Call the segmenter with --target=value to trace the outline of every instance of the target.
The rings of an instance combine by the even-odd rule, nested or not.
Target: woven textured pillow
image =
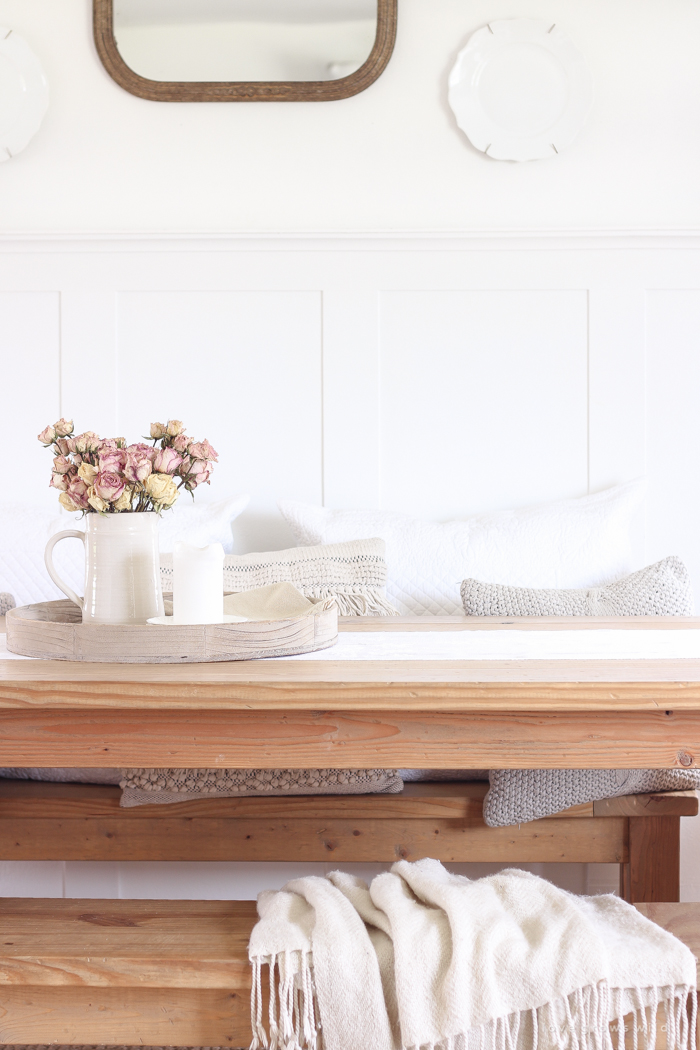
[[[525,588],[485,583],[472,579],[464,579],[460,591],[464,610],[467,616],[593,616],[692,615],[694,611],[693,595],[690,577],[685,565],[678,557],[670,556],[609,585],[599,588],[566,590]]]
[[[0,615],[5,615],[7,612],[16,607],[15,599],[12,594],[2,592],[0,595]]]
[[[403,789],[403,783],[396,769],[364,769],[360,770],[338,769],[153,769],[133,768],[122,770],[122,795],[120,806],[127,807],[148,804],[169,804],[204,798],[238,797],[249,795],[283,795],[397,793]]]
[[[490,789],[484,801],[483,817],[488,826],[508,826],[535,820],[558,812],[571,806],[598,800],[641,792],[700,789],[700,771],[652,769],[641,770],[589,769],[533,769],[529,770],[490,770]]]
[[[334,544],[307,546],[278,551],[226,556],[224,562],[223,585],[226,592],[241,592],[282,582],[291,582],[305,597],[316,599],[335,598],[340,615],[395,615],[396,611],[384,596],[387,572],[384,540],[375,538]],[[172,555],[161,557],[161,576],[164,592],[173,591]]]

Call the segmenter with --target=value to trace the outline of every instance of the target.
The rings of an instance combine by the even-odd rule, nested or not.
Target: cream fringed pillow
[[[216,798],[266,795],[270,796],[332,794],[399,793],[403,788],[403,783],[396,769],[178,769],[153,769],[135,768],[122,770],[122,796],[120,805],[124,807],[144,805],[177,803],[204,798]]]
[[[464,610],[467,616],[656,616],[667,615],[692,616],[694,610],[691,580],[685,565],[678,557],[671,556],[606,586],[596,588],[562,590],[513,587],[467,579],[462,582],[460,591]]]
[[[339,615],[396,615],[396,611],[385,597],[387,571],[384,540],[374,538],[334,544],[300,547],[277,551],[225,556],[223,584],[225,592],[243,592],[281,582],[291,582],[305,597],[315,599],[336,598]],[[163,555],[161,559],[161,576],[164,592],[173,590],[173,572],[172,555]]]

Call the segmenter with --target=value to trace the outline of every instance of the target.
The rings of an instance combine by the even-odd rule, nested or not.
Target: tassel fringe
[[[334,598],[340,616],[374,616],[399,615],[398,611],[389,602],[380,591],[367,587],[353,591],[345,589],[337,590],[332,587],[300,587],[304,596],[313,601],[321,601]]]
[[[405,1047],[401,1050],[533,1050],[625,1050],[625,1035],[631,1018],[632,1050],[655,1050],[657,1035],[657,1009],[664,1006],[666,1050],[694,1050],[697,1019],[697,990],[685,985],[660,988],[610,989],[606,981],[597,984],[576,990],[568,996],[531,1010],[499,1017],[488,1023],[437,1042]],[[251,1024],[253,1035],[250,1050],[323,1050],[323,1039],[314,979],[312,954],[295,951],[278,955],[252,958]],[[262,966],[269,966],[269,1018],[267,1031],[263,1023]]]
[[[251,1024],[253,1035],[250,1050],[323,1050],[319,1013],[314,979],[311,953],[294,951],[272,956],[251,958],[253,973],[251,996]],[[269,1027],[267,1031],[262,1021],[262,966],[269,966]]]

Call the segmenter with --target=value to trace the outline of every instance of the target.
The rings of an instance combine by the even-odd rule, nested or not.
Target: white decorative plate
[[[10,28],[0,26],[0,162],[8,160],[26,147],[39,128],[48,106],[48,83],[38,59],[27,43]]]
[[[449,78],[449,101],[459,125],[474,146],[494,159],[524,161],[554,156],[570,144],[585,122],[593,100],[592,79],[584,58],[566,34],[550,21],[522,18],[495,21],[474,33],[460,54]]]

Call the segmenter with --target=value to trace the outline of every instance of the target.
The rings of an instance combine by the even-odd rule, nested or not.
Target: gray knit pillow
[[[6,592],[0,592],[0,615],[4,615],[10,610],[15,608],[16,604],[13,595]]]
[[[461,591],[465,614],[475,616],[600,616],[693,615],[693,601],[689,575],[681,560],[672,556],[605,587],[586,590],[556,590],[521,588],[481,583],[475,580],[464,580]],[[700,771],[585,769],[536,769],[532,770],[489,770],[490,788],[484,802],[484,821],[491,826],[505,826],[523,823],[556,813],[571,806],[601,799],[641,792],[700,788]]]
[[[679,558],[670,556],[609,585],[590,589],[566,590],[525,588],[485,583],[472,579],[465,579],[460,587],[464,612],[469,616],[615,616],[693,615],[694,609],[691,582],[687,569]]]
[[[635,770],[595,769],[532,769],[528,770],[490,770],[490,789],[484,801],[483,817],[488,826],[505,826],[523,823],[551,815],[572,806],[601,799],[650,791],[658,791],[700,789],[700,770],[689,771],[658,769]]]

